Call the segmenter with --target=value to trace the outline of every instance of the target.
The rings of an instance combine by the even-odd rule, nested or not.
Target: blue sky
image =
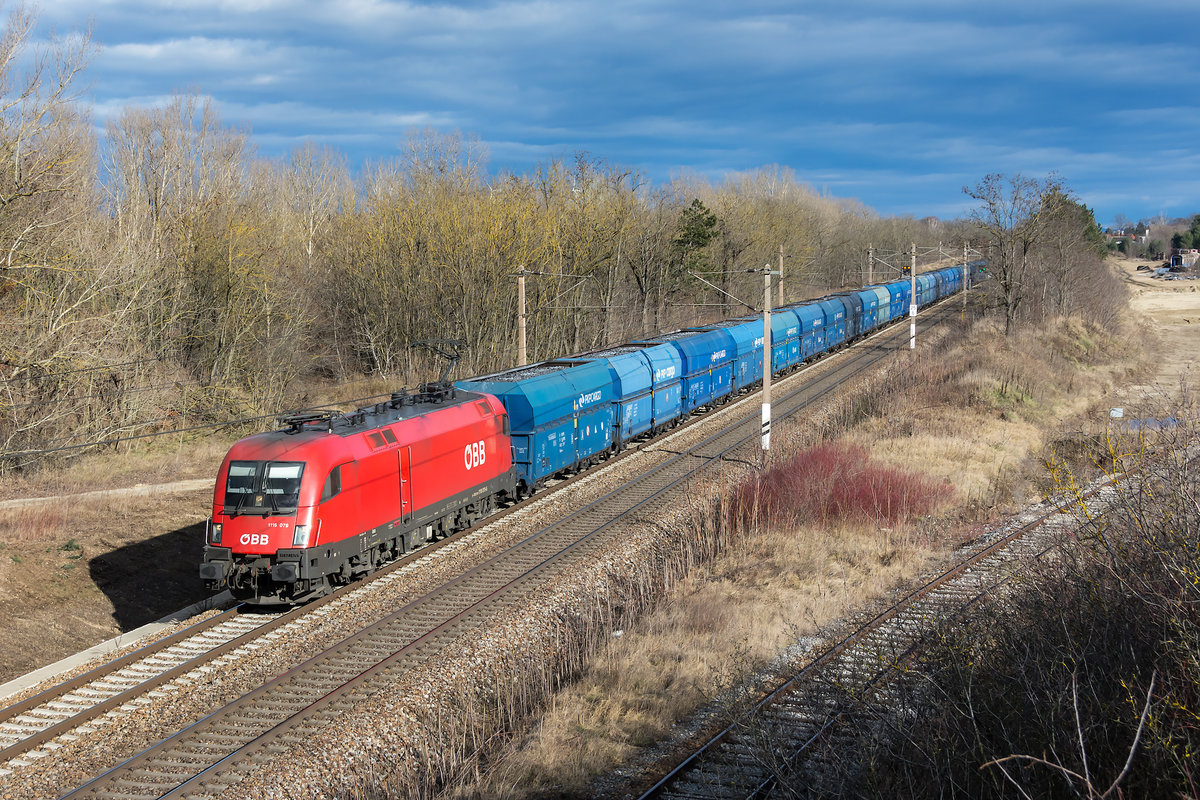
[[[488,146],[490,168],[523,172],[542,162],[579,151],[642,170],[657,182],[686,171],[712,176],[779,163],[819,190],[860,200],[883,214],[960,216],[972,203],[960,190],[989,173],[1059,174],[1105,225],[1117,214],[1137,218],[1200,213],[1200,0],[1150,0],[1142,3],[1070,0],[770,2],[663,1],[422,3],[385,0],[142,0],[48,0],[39,10],[40,30],[64,33],[92,24],[100,50],[84,78],[97,125],[129,104],[154,105],[181,89],[213,96],[225,122],[249,129],[261,155],[283,155],[307,139],[333,146],[355,163],[394,156],[411,128],[431,127],[475,136]]]

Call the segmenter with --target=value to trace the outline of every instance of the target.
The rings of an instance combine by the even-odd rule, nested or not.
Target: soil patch
[[[206,597],[197,572],[202,553],[204,524],[211,502],[211,488],[185,492],[53,502],[0,509],[0,636],[8,645],[0,651],[0,683],[162,617]]]
[[[1158,366],[1152,381],[1127,387],[1116,396],[1136,401],[1148,395],[1157,398],[1178,392],[1181,379],[1193,384],[1197,376],[1196,360],[1200,350],[1200,281],[1169,281],[1149,277],[1149,273],[1136,271],[1137,261],[1119,260],[1114,263],[1122,278],[1131,289],[1130,309],[1132,317],[1142,326],[1144,335],[1156,338]]]

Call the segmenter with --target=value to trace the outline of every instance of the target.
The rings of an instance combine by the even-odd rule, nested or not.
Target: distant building
[[[1149,238],[1149,228],[1144,233],[1140,234],[1133,232],[1127,232],[1123,230],[1108,230],[1103,233],[1107,242],[1115,244],[1119,246],[1122,242],[1140,243],[1144,244],[1148,242]]]
[[[1190,268],[1195,267],[1200,259],[1200,252],[1196,249],[1190,249],[1173,252],[1170,258],[1171,267],[1177,267]]]

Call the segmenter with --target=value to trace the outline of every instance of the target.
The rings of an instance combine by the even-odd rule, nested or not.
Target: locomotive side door
[[[398,449],[401,510],[402,524],[407,525],[413,512],[412,496],[411,451],[409,446]]]

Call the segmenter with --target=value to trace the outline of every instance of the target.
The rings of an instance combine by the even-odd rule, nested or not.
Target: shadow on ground
[[[202,557],[205,529],[205,522],[199,522],[147,540],[135,542],[95,557],[88,562],[91,577],[95,584],[113,603],[113,620],[124,632],[149,623],[207,597],[198,575],[198,567]]]

